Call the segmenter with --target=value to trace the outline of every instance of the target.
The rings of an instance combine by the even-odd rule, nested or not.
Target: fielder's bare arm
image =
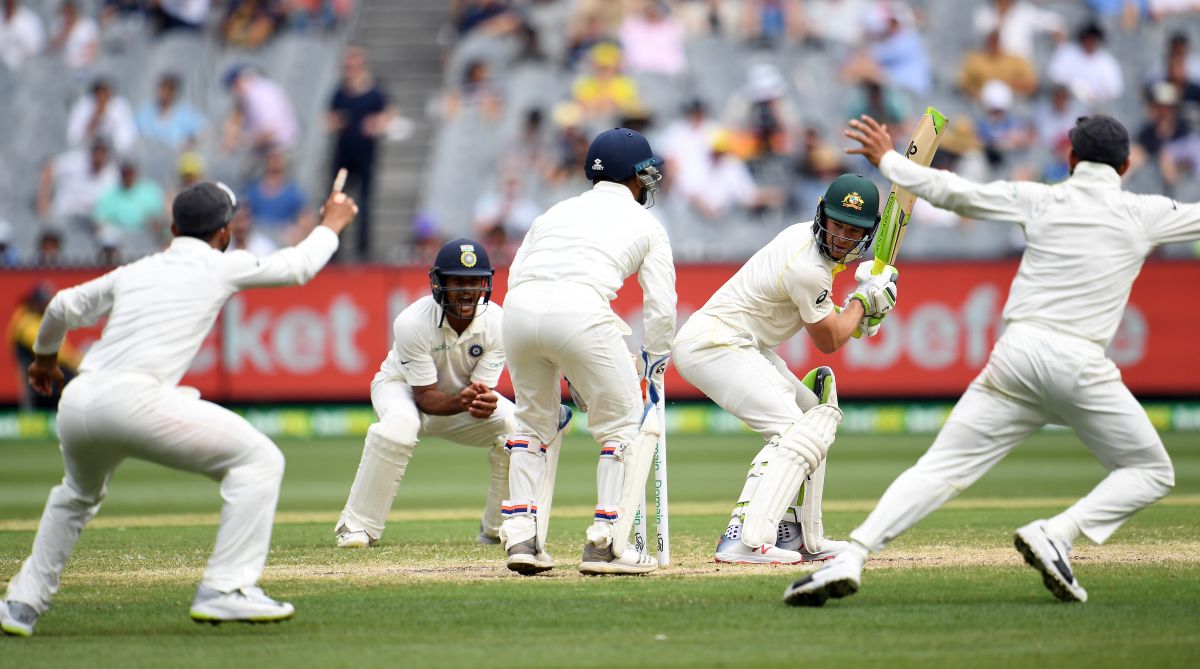
[[[973,183],[952,173],[914,165],[895,152],[885,128],[869,117],[851,121],[847,136],[862,145],[852,150],[878,165],[884,176],[934,205],[973,219],[1015,222],[1021,226],[1028,242],[1002,314],[1007,326],[980,374],[972,381],[925,456],[893,482],[866,521],[851,533],[851,546],[824,569],[792,585],[784,595],[788,604],[818,606],[830,598],[853,594],[859,588],[864,560],[970,485],[1025,439],[1049,423],[1070,426],[1109,473],[1089,494],[1055,517],[1034,521],[1016,531],[1013,544],[1059,600],[1083,603],[1088,597],[1068,563],[1072,545],[1081,535],[1101,544],[1135,512],[1156,502],[1174,486],[1173,466],[1158,434],[1104,351],[1116,332],[1134,282],[1146,257],[1158,245],[1200,238],[1200,205],[1180,203],[1165,197],[1124,192],[1120,177],[1129,167],[1129,137],[1124,127],[1108,115],[1082,117],[1070,133],[1070,178],[1055,185],[1027,182]]]
[[[788,227],[758,252],[685,323],[675,340],[672,352],[682,375],[724,409],[737,416],[766,440],[764,448],[755,456],[727,528],[716,549],[717,562],[786,564],[829,559],[848,544],[824,538],[821,523],[821,500],[826,456],[841,417],[831,368],[818,366],[799,380],[772,349],[804,329],[820,351],[830,353],[841,347],[860,326],[873,335],[896,300],[895,271],[890,267],[874,277],[864,263],[855,274],[860,283],[841,310],[834,306],[833,277],[838,268],[857,259],[870,244],[879,223],[879,194],[873,182],[858,175],[846,174],[834,179],[819,204],[813,221]],[[790,506],[804,484],[804,504]]]
[[[77,376],[63,391],[56,420],[66,476],[50,493],[31,554],[9,583],[5,602],[0,603],[0,626],[8,634],[31,636],[37,617],[49,607],[66,563],[83,528],[98,511],[113,473],[124,459],[133,457],[218,479],[224,503],[215,546],[189,613],[198,622],[283,620],[293,616],[293,605],[268,598],[256,584],[265,565],[285,458],[272,441],[235,413],[200,398],[196,390],[177,386],[227,300],[243,288],[306,284],[328,261],[338,247],[338,236],[358,212],[354,201],[335,190],[325,203],[322,222],[298,245],[261,258],[241,250],[225,254],[237,198],[226,186],[208,181],[183,190],[173,202],[173,240],[167,250],[116,269],[96,279],[59,292],[48,305],[35,348],[37,357],[28,370],[31,385],[45,393],[64,379],[56,358],[66,332],[108,318],[100,340],[86,353]]]

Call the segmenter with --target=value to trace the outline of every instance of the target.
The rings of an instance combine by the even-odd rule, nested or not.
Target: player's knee
[[[105,498],[107,493],[107,485],[102,484],[93,489],[86,489],[74,482],[68,480],[56,487],[52,493],[52,497],[60,498],[67,504],[73,507],[85,509],[92,507],[98,507]]]
[[[285,459],[281,450],[272,442],[268,439],[264,439],[262,443],[256,446],[253,466],[255,477],[259,479],[264,486],[277,485],[282,481],[285,468]]]
[[[420,426],[418,418],[410,414],[402,412],[388,412],[379,421],[368,428],[368,436],[389,445],[406,446],[410,447],[416,444]]]
[[[1148,467],[1142,468],[1143,474],[1148,483],[1154,488],[1159,497],[1165,496],[1175,485],[1175,477],[1173,465],[1169,459],[1167,459]]]

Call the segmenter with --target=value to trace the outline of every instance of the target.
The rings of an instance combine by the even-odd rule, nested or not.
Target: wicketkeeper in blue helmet
[[[654,205],[654,194],[658,192],[662,175],[659,168],[663,161],[654,155],[646,138],[638,132],[627,128],[615,128],[601,133],[593,140],[586,155],[584,167],[585,177],[594,184],[603,181],[621,184],[627,187],[637,202],[647,208]]]

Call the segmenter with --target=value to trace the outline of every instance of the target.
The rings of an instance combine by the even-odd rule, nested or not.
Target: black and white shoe
[[[822,606],[829,599],[846,597],[857,592],[861,584],[863,562],[862,558],[850,552],[845,552],[829,562],[827,566],[794,582],[784,593],[783,601],[788,605],[817,607]]]
[[[1087,602],[1087,592],[1076,580],[1068,560],[1070,546],[1054,542],[1047,534],[1045,520],[1037,520],[1017,530],[1014,536],[1014,546],[1022,555],[1026,563],[1041,573],[1046,587],[1059,600],[1067,602]]]

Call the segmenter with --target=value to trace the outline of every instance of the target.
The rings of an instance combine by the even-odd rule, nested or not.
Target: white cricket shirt
[[[100,340],[87,351],[80,367],[80,372],[132,372],[150,375],[165,384],[176,385],[189,367],[225,302],[239,290],[252,287],[305,284],[324,266],[338,247],[338,236],[326,226],[317,226],[303,242],[261,258],[243,251],[223,253],[202,240],[177,236],[167,249],[111,271],[91,281],[58,292],[47,307],[34,349],[39,355],[57,352],[68,330],[90,325],[105,316],[109,316]]]
[[[763,346],[774,347],[789,339],[806,325],[822,320],[833,311],[834,301],[832,293],[834,262],[820,253],[812,231],[812,222],[790,225],[758,252],[705,303],[700,312],[716,318],[741,331],[752,332]]]
[[[503,312],[499,304],[492,302],[473,320],[460,336],[448,322],[442,321],[442,307],[430,296],[425,296],[404,309],[393,321],[394,343],[372,384],[397,379],[416,387],[435,385],[437,390],[450,394],[456,394],[473,381],[495,388],[506,361],[501,332]]]
[[[556,204],[534,221],[510,268],[508,290],[530,282],[569,282],[587,285],[611,303],[628,277],[636,272],[643,291],[644,345],[650,353],[667,354],[674,334],[676,318],[675,272],[670,244],[662,224],[633,199],[627,186],[609,182],[599,182],[589,191]]]
[[[996,221],[1011,221],[1022,225],[1027,244],[1002,314],[1006,323],[1025,322],[1107,346],[1116,332],[1133,284],[1148,254],[1158,245],[1200,238],[1200,205],[1180,203],[1164,196],[1135,194],[1121,190],[1121,178],[1110,165],[1088,162],[1079,162],[1070,178],[1053,185],[1030,182],[994,182],[980,185],[949,172],[918,166],[892,150],[883,157],[879,166],[883,176],[933,204],[968,218]]]

